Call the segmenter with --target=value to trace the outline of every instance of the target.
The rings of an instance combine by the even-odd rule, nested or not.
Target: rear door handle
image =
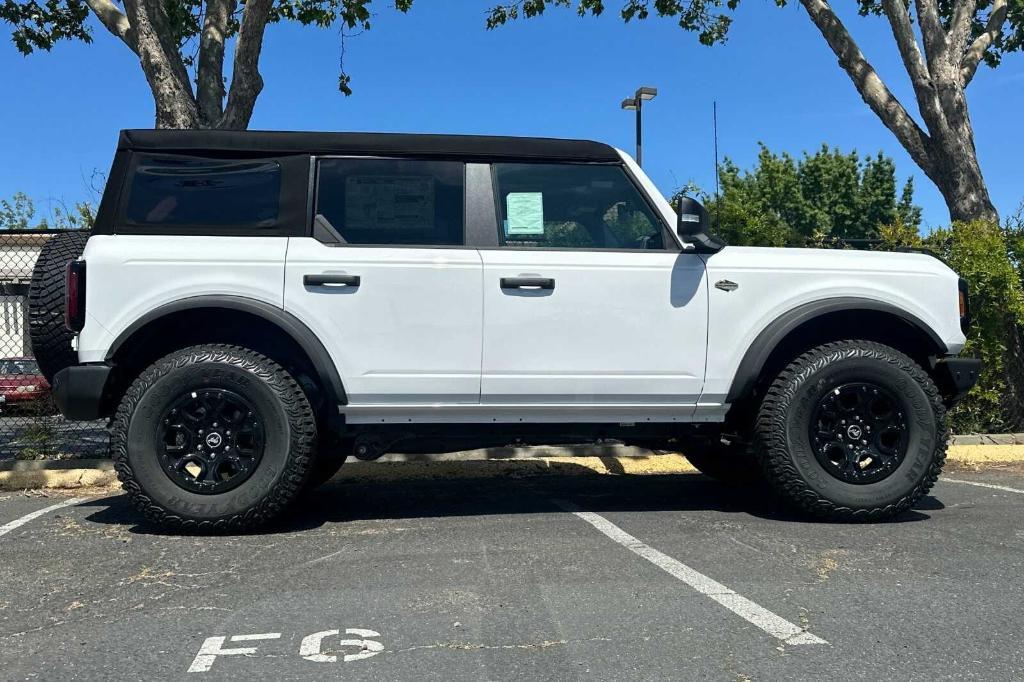
[[[314,286],[359,287],[361,282],[360,276],[354,275],[315,274],[306,274],[303,279],[304,286]]]
[[[510,277],[500,279],[500,287],[503,289],[528,289],[553,290],[555,286],[555,280],[552,278],[530,277]]]

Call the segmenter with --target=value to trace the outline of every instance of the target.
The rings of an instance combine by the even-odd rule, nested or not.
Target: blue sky
[[[286,25],[269,26],[261,63],[266,85],[256,108],[251,128],[500,134],[591,138],[633,151],[633,113],[620,110],[618,103],[640,85],[656,85],[660,95],[645,108],[644,167],[665,194],[689,180],[713,188],[712,101],[718,100],[720,153],[749,168],[761,140],[774,150],[794,153],[817,148],[822,142],[868,154],[881,150],[895,158],[900,179],[913,174],[927,227],[942,225],[949,218],[940,195],[863,103],[808,18],[796,4],[780,10],[770,0],[744,0],[726,45],[707,49],[669,20],[651,19],[624,25],[613,10],[598,18],[579,19],[572,11],[551,9],[544,17],[485,31],[485,11],[491,0],[417,1],[409,14],[402,16],[380,1],[372,30],[346,41],[346,64],[355,94],[346,98],[337,92],[339,41],[337,31]],[[7,97],[0,111],[0,133],[5,163],[0,164],[0,198],[21,190],[39,199],[74,201],[89,197],[88,180],[94,169],[107,171],[119,128],[153,126],[153,111],[148,88],[136,61],[123,45],[97,26],[93,45],[62,43],[51,52],[22,57],[5,36],[0,46],[0,67]],[[1011,55],[996,72],[983,67],[968,91],[982,166],[997,208],[1006,216],[1024,200],[1020,166],[1024,151],[1024,129],[1015,119],[1024,109],[1024,57]],[[885,20],[844,15],[865,53],[909,109],[914,101]]]

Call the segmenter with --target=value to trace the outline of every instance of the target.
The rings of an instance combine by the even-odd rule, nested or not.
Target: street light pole
[[[634,97],[625,99],[620,103],[623,110],[635,110],[636,114],[636,151],[635,158],[638,165],[642,165],[642,102],[645,100],[652,100],[657,94],[657,88],[646,86],[642,86],[636,90]]]

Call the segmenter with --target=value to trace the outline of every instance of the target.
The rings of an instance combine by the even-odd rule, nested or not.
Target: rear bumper
[[[103,364],[71,366],[60,371],[55,375],[52,384],[52,392],[56,403],[62,414],[69,420],[94,420],[101,417],[104,392],[111,370],[110,366]]]
[[[934,376],[942,394],[944,403],[948,406],[952,406],[961,400],[966,394],[978,381],[982,364],[980,359],[952,357],[943,357],[936,360],[934,366]]]

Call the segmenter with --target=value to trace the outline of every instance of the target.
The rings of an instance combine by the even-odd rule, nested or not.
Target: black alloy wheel
[[[264,425],[253,405],[241,395],[227,389],[203,387],[186,393],[175,401],[163,416],[161,425],[157,432],[157,451],[161,463],[170,479],[185,490],[206,494],[218,494],[233,489],[249,478],[256,469],[262,456],[265,442]]]
[[[817,459],[828,473],[842,481],[854,484],[867,484],[879,481],[889,476],[900,466],[906,455],[908,440],[908,428],[905,416],[896,397],[888,390],[873,383],[858,382],[839,385],[821,397],[811,421],[810,434],[812,448]]]

